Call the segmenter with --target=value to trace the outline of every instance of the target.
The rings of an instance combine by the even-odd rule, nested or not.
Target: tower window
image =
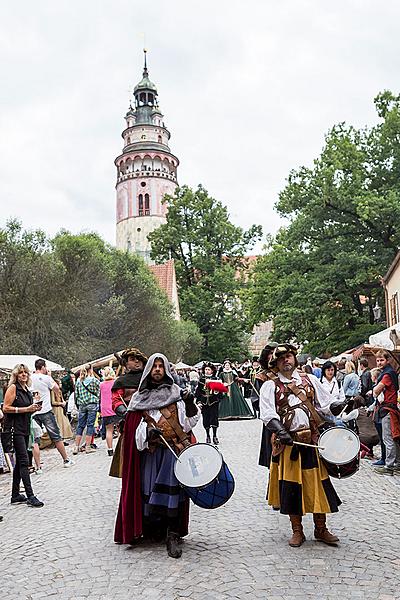
[[[141,137],[142,140],[146,139],[146,135],[144,133]]]
[[[158,143],[162,143],[162,137],[160,134],[158,137]]]
[[[150,201],[149,194],[146,193],[145,196],[145,216],[150,215]]]
[[[143,216],[144,213],[143,208],[143,194],[139,194],[138,201],[138,212],[139,216]]]
[[[145,187],[146,186],[146,182],[142,181],[140,185],[142,186],[140,187]]]

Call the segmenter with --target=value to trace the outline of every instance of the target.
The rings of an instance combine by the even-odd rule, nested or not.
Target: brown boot
[[[290,515],[290,518],[293,534],[288,543],[292,547],[300,547],[306,539],[303,531],[302,524],[302,516],[296,515]]]
[[[314,535],[315,539],[329,545],[335,545],[339,542],[339,538],[329,532],[326,526],[326,515],[322,514],[314,513],[313,516],[315,528],[314,531]]]

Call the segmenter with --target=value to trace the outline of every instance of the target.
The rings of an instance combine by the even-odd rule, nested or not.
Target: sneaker
[[[88,446],[87,446],[85,450],[86,453],[92,453],[96,452],[96,449],[92,447],[92,445]]]
[[[380,459],[372,463],[372,466],[379,466],[377,467],[381,466],[385,466],[385,461],[382,459]]]
[[[108,449],[108,456],[113,456],[114,452],[113,449]]]
[[[28,502],[27,501],[27,497],[23,494],[18,494],[20,495],[11,498],[11,504],[22,503]]]
[[[389,468],[385,466],[381,466],[383,467],[377,467],[373,470],[378,474],[393,476],[394,474],[394,470],[393,468]]]
[[[79,451],[79,450],[78,446],[74,445],[73,448],[72,453],[74,454],[72,455],[77,455]]]
[[[33,496],[30,496],[27,500],[27,502],[26,502],[28,506],[35,507],[39,508],[44,506],[44,503],[40,501],[37,497]]]
[[[41,468],[37,468],[36,470],[36,474],[39,475],[43,474],[42,473],[42,469]]]
[[[64,468],[68,468],[72,466],[73,464],[74,466],[74,462],[70,459],[66,459],[68,460],[65,460],[63,464]]]
[[[90,447],[95,450],[99,447],[94,443],[91,443],[90,446]]]

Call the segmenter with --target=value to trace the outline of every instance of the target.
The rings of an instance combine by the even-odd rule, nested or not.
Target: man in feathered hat
[[[302,524],[302,516],[307,513],[313,513],[315,539],[328,544],[335,544],[340,540],[326,529],[326,513],[337,512],[341,502],[332,485],[325,466],[319,456],[317,448],[293,444],[297,442],[316,445],[319,435],[318,427],[323,423],[323,414],[339,414],[346,403],[334,402],[331,395],[314,375],[298,374],[297,350],[292,344],[281,344],[275,347],[269,361],[269,365],[276,373],[262,385],[260,392],[260,415],[267,428],[272,434],[272,458],[270,464],[270,474],[267,499],[270,505],[280,508],[280,513],[289,515],[293,532],[289,545],[293,547],[299,547],[305,540]]]
[[[200,416],[192,394],[187,390],[182,390],[173,380],[169,362],[163,354],[155,353],[149,359],[143,372],[137,392],[133,395],[128,407],[124,431],[124,441],[121,495],[114,536],[115,542],[132,544],[143,536],[159,541],[166,538],[168,556],[179,558],[182,553],[180,538],[188,534],[189,508],[189,500],[174,474],[175,456],[160,437],[161,434],[177,454],[192,442],[192,430]]]
[[[122,419],[119,426],[121,434],[118,440],[114,453],[110,469],[110,475],[116,477],[122,477],[123,446],[124,440],[123,429],[124,419],[132,394],[137,391],[143,371],[148,359],[139,349],[132,347],[123,351],[121,355],[118,359],[125,372],[114,380],[111,392],[112,398],[112,407],[117,416]]]
[[[211,443],[210,430],[213,429],[213,444],[217,445],[219,442],[217,435],[217,431],[219,424],[218,414],[219,408],[219,404],[223,397],[223,385],[220,381],[216,379],[216,368],[214,364],[210,362],[204,362],[202,370],[202,374],[196,389],[195,396],[196,400],[201,406],[203,426],[206,432],[206,443]]]

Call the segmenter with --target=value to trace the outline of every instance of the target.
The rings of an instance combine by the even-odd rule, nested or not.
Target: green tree
[[[243,258],[256,241],[261,238],[261,228],[253,225],[247,232],[231,223],[226,207],[208,195],[207,191],[201,186],[194,191],[186,186],[177,189],[175,196],[163,199],[168,203],[167,222],[149,235],[152,246],[152,259],[161,262],[173,257],[175,262],[181,309],[183,317],[195,322],[204,338],[203,354],[210,359],[223,360],[225,356],[239,358],[248,353],[247,319],[239,298],[241,290],[245,284],[242,276],[246,268],[246,263]]]
[[[306,344],[306,349],[317,354],[338,352],[362,342],[382,327],[374,323],[373,306],[377,298],[382,305],[383,292],[380,281],[394,257],[400,244],[400,231],[397,226],[400,218],[400,99],[385,91],[374,100],[381,121],[375,127],[358,130],[343,123],[333,127],[326,137],[323,151],[311,168],[304,167],[290,173],[287,185],[280,195],[276,208],[280,215],[289,221],[267,245],[265,256],[260,259],[255,267],[249,302],[249,308],[253,323],[273,317],[275,339],[289,339]]]
[[[0,354],[32,353],[50,357],[68,367],[134,344],[148,354],[162,350],[175,361],[190,351],[188,342],[189,336],[194,340],[193,351],[199,353],[199,332],[193,323],[179,323],[174,319],[172,306],[143,261],[137,256],[119,251],[109,246],[97,235],[92,233],[75,235],[62,230],[53,240],[48,240],[42,231],[25,232],[19,222],[11,221],[0,233],[0,308],[2,316],[2,327],[0,331]]]

